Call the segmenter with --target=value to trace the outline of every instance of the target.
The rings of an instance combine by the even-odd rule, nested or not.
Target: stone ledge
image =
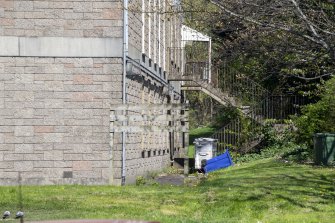
[[[75,57],[79,58],[92,57],[122,57],[122,38],[84,38],[62,37],[24,37],[4,36],[0,36],[0,56],[14,56],[37,57]]]

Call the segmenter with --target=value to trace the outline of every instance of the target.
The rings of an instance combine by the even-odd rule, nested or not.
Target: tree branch
[[[306,23],[309,28],[313,34],[313,35],[319,39],[320,43],[322,43],[323,47],[329,50],[330,47],[329,46],[322,38],[317,32],[315,29],[313,24],[311,23],[303,12],[298,4],[295,0],[290,0],[295,7],[297,11],[300,15],[300,16]]]
[[[302,33],[298,31],[296,31],[291,28],[286,27],[282,26],[274,25],[276,24],[263,23],[252,18],[245,16],[241,15],[231,11],[221,4],[220,4],[219,0],[210,0],[210,2],[217,6],[225,12],[232,16],[239,18],[246,21],[260,26],[273,28],[275,29],[282,30],[295,35],[300,36],[311,41],[323,46],[325,48],[328,50],[329,50],[329,46],[322,40],[320,40],[311,36]]]
[[[289,74],[286,76],[290,76],[300,79],[307,81],[309,81],[319,79],[323,77],[329,76],[333,76],[333,74],[327,73],[329,74],[325,74],[314,77],[309,78],[307,77],[298,76],[298,75]]]

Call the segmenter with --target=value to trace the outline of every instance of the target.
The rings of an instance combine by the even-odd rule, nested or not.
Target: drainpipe
[[[126,64],[128,53],[128,0],[123,0],[123,68],[122,89],[122,103],[125,104],[127,103],[126,98],[126,68],[127,64]],[[124,130],[122,133],[122,165],[121,182],[121,186],[125,185],[126,175],[126,147],[125,143],[126,137],[126,133]],[[124,109],[123,114],[126,115],[126,111]],[[126,122],[123,122],[123,126],[126,126]]]

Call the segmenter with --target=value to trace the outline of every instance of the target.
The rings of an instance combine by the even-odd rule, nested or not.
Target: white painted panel
[[[18,56],[19,54],[19,42],[18,37],[6,36],[0,36],[0,56]]]
[[[122,38],[82,38],[60,37],[20,37],[20,56],[35,56],[58,57],[122,57]]]

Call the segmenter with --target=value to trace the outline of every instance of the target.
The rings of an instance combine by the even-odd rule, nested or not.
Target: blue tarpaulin
[[[228,150],[228,148],[225,153],[222,154],[211,159],[207,160],[207,162],[204,168],[204,170],[206,173],[214,171],[220,169],[228,167],[234,164]]]

